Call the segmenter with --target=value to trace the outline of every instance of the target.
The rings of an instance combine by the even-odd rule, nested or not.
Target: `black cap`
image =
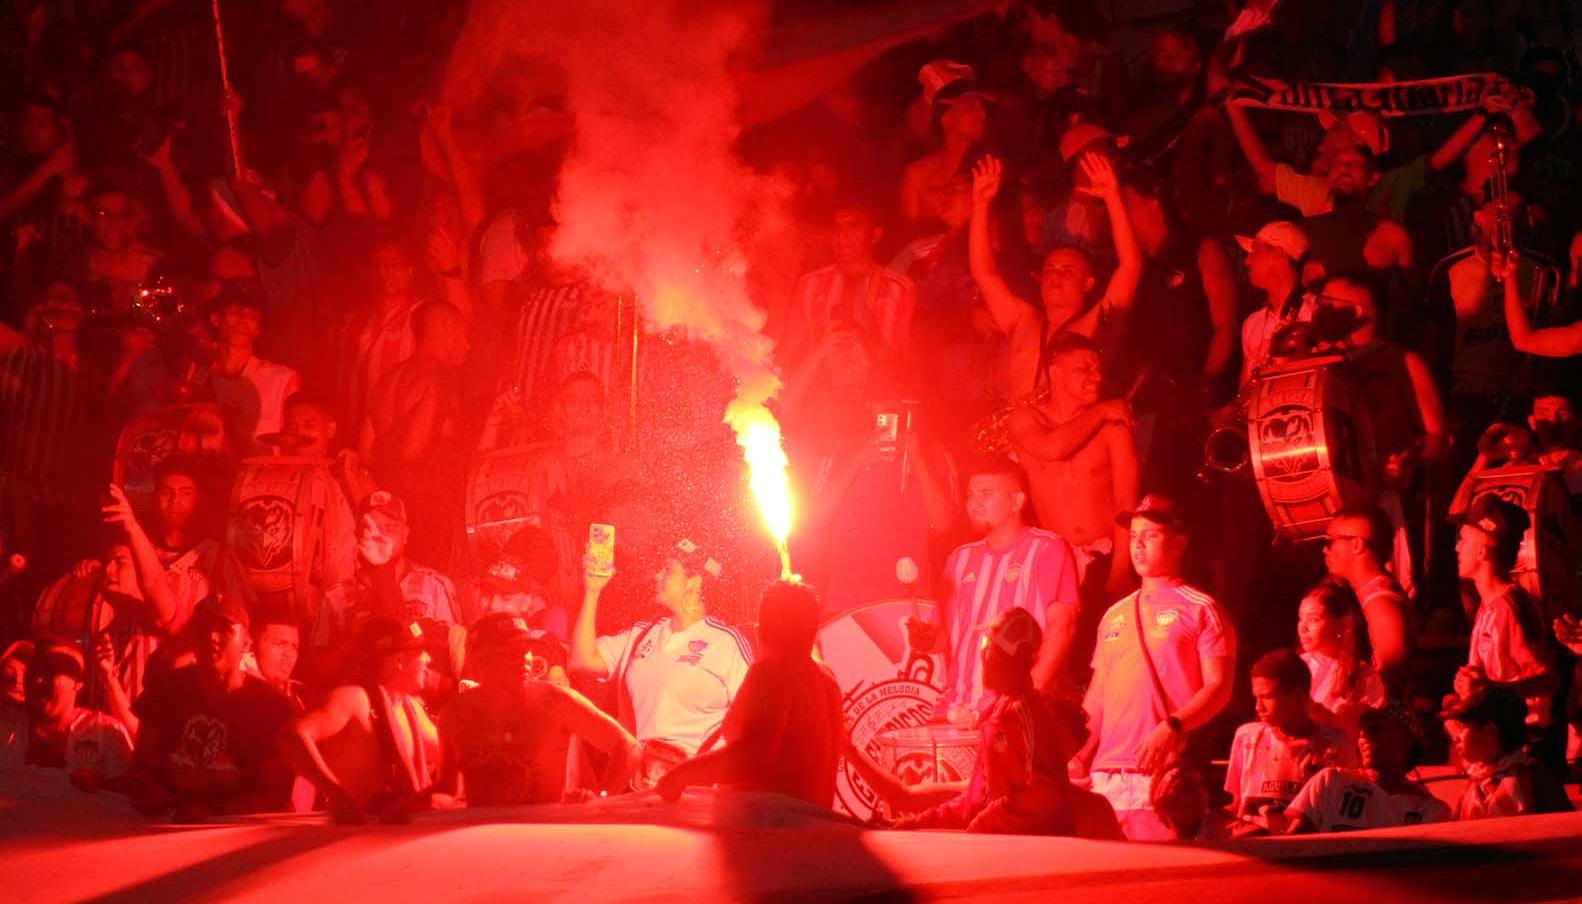
[[[1177,505],[1171,498],[1158,494],[1147,494],[1141,501],[1135,510],[1122,512],[1115,517],[1115,523],[1122,527],[1129,527],[1133,518],[1141,517],[1160,525],[1182,533],[1186,532],[1186,524]]]
[[[1457,519],[1460,524],[1474,528],[1486,534],[1495,548],[1511,552],[1519,549],[1523,537],[1531,525],[1531,519],[1523,508],[1492,492],[1476,497],[1466,512]]]
[[[469,641],[478,649],[514,648],[525,649],[531,646],[534,640],[534,634],[523,616],[509,612],[490,612],[477,620],[469,631]]]
[[[192,619],[192,624],[204,626],[217,622],[228,624],[239,624],[250,631],[251,620],[245,604],[239,597],[216,593],[206,598],[196,606]]]
[[[363,623],[358,633],[358,646],[366,655],[373,657],[424,649],[429,638],[418,621],[398,619],[390,616],[378,615],[369,618]]]

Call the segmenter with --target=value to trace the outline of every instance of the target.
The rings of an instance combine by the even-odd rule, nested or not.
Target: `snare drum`
[[[818,634],[816,647],[819,658],[831,670],[842,692],[844,723],[854,745],[876,762],[883,763],[886,755],[882,736],[898,730],[926,727],[943,692],[944,672],[941,656],[910,650],[904,622],[915,615],[930,622],[937,617],[933,601],[898,599],[870,602],[848,610],[825,622]],[[836,809],[864,821],[873,815],[878,801],[873,791],[843,757],[836,778]]]
[[[978,750],[978,731],[953,725],[928,725],[916,728],[895,729],[880,734],[877,739],[881,755],[878,762],[907,786],[925,782],[952,782],[968,780],[972,774]]]
[[[1569,547],[1573,529],[1568,488],[1559,471],[1536,466],[1513,466],[1489,470],[1472,478],[1469,504],[1486,495],[1494,494],[1522,508],[1532,521],[1523,537],[1517,563],[1512,576],[1534,599],[1540,601],[1547,620],[1564,613],[1576,614],[1578,606],[1576,564],[1577,551]]]
[[[228,521],[228,540],[260,598],[288,596],[298,616],[311,613],[325,584],[326,546],[326,522],[335,494],[340,492],[324,461],[318,459],[261,457],[243,460],[238,470]]]
[[[1376,469],[1368,427],[1362,411],[1355,407],[1336,366],[1345,359],[1334,356],[1302,360],[1260,371],[1248,413],[1248,442],[1256,484],[1277,534],[1288,539],[1309,539],[1323,534],[1332,515],[1343,506],[1366,503],[1373,497],[1368,481]]]

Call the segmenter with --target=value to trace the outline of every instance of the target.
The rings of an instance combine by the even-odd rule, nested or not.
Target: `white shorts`
[[[1093,770],[1090,774],[1093,792],[1105,797],[1117,813],[1129,811],[1151,811],[1150,794],[1153,776],[1139,771],[1127,769],[1116,771]]]

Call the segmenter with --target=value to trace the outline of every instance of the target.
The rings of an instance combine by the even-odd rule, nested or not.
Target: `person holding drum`
[[[742,633],[705,612],[708,587],[722,577],[722,566],[695,543],[683,538],[666,555],[656,577],[655,603],[669,614],[652,621],[643,620],[614,635],[596,636],[595,628],[599,598],[615,572],[608,563],[590,555],[585,561],[584,598],[573,629],[570,662],[572,671],[617,683],[620,717],[642,742],[661,741],[679,750],[676,760],[695,754],[719,732],[728,708],[736,698],[752,661],[751,647]]]

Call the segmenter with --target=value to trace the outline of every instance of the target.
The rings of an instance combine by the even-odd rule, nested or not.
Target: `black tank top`
[[[1366,242],[1381,219],[1360,201],[1349,201],[1339,204],[1330,212],[1305,219],[1300,226],[1309,239],[1309,257],[1322,263],[1326,274],[1332,276],[1343,273],[1358,272],[1368,269],[1364,253]]]

